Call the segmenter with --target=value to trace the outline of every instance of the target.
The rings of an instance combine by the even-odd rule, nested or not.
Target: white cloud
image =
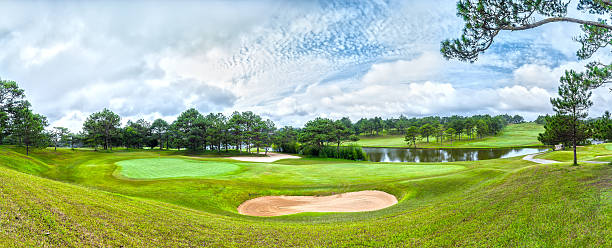
[[[202,112],[219,111],[227,113],[250,110],[272,117],[280,124],[302,125],[305,120],[318,116],[340,117],[346,115],[350,117],[446,114],[498,113],[503,112],[530,113],[550,110],[548,99],[564,69],[581,67],[570,58],[558,57],[559,50],[566,55],[568,44],[555,45],[562,35],[573,35],[543,28],[545,36],[537,32],[509,33],[497,40],[493,48],[476,64],[444,60],[438,52],[441,39],[458,37],[462,24],[455,14],[455,0],[435,1],[435,9],[430,1],[364,1],[357,5],[337,1],[305,2],[250,1],[162,2],[95,2],[91,3],[17,2],[0,2],[4,17],[0,26],[0,77],[18,81],[37,111],[48,116],[53,125],[81,126],[74,124],[90,113],[108,107],[121,114],[124,120],[139,118],[172,118],[188,107],[198,107]],[[530,43],[540,38],[536,46]]]
[[[409,82],[429,80],[433,76],[438,75],[445,65],[449,65],[442,57],[439,53],[425,52],[418,57],[412,60],[400,60],[392,62],[376,64],[372,65],[371,69],[363,76],[363,82],[368,83],[388,83]]]
[[[560,77],[564,75],[565,71],[568,70],[583,71],[585,63],[573,62],[568,62],[558,67],[552,68],[544,65],[532,64],[525,64],[513,71],[513,77],[515,82],[522,85],[527,86],[535,86],[550,90],[553,90],[557,88],[559,84]]]

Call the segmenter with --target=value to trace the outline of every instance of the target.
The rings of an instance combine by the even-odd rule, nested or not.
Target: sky
[[[578,60],[575,54],[580,45],[571,39],[581,34],[579,25],[557,23],[526,31],[501,33],[491,48],[472,64],[443,58],[439,52],[441,40],[460,37],[463,22],[456,15],[456,0],[424,1],[324,1],[0,1],[0,79],[17,81],[36,112],[47,116],[51,126],[64,126],[78,132],[88,114],[108,108],[121,116],[124,123],[128,120],[162,118],[172,122],[182,111],[193,107],[203,113],[216,112],[252,111],[272,120],[279,126],[301,126],[308,120],[320,117],[337,119],[347,115],[354,121],[364,117],[397,117],[402,114],[409,117],[487,114],[520,114],[530,121],[541,114],[553,113],[549,98],[555,96],[560,77],[566,69],[582,70],[588,61]],[[612,94],[604,87],[593,92],[590,116],[597,116],[612,107]],[[607,63],[611,61],[610,50],[606,47],[591,59]],[[570,7],[570,16],[582,15]]]

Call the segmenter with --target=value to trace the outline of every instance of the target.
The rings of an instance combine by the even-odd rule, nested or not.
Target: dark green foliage
[[[151,133],[153,136],[152,138],[156,140],[159,145],[160,149],[163,149],[165,145],[168,149],[169,139],[170,126],[165,120],[161,119],[155,119],[151,125]]]
[[[113,112],[105,108],[101,112],[97,112],[90,115],[83,124],[83,130],[87,140],[87,142],[95,147],[102,145],[104,149],[112,149],[112,141],[117,138],[119,134],[120,122],[121,117]]]
[[[541,125],[545,125],[546,123],[546,117],[550,116],[548,115],[539,115],[534,122]]]
[[[408,144],[408,145],[412,144],[416,149],[416,138],[417,138],[419,134],[419,130],[417,127],[411,126],[406,131],[405,140]]]
[[[296,154],[299,153],[298,134],[301,130],[288,126],[287,126],[278,130],[273,137],[273,141],[275,150],[280,152],[287,153],[292,153]]]
[[[612,120],[611,115],[609,111],[606,111],[603,115],[603,116],[597,119],[590,123],[592,130],[593,134],[593,138],[601,141],[608,142],[612,142]]]
[[[48,124],[47,123],[46,117],[38,114],[34,114],[29,108],[29,103],[24,102],[24,104],[16,109],[14,117],[14,123],[12,127],[13,131],[12,135],[13,135],[19,139],[19,144],[22,144],[26,146],[26,155],[29,155],[30,147],[37,147],[41,148],[49,146],[50,141],[49,136],[43,131]]]
[[[23,89],[20,89],[15,81],[0,80],[0,144],[2,144],[4,138],[11,134],[11,126],[15,124],[15,116],[20,109],[24,106],[30,106],[25,99],[25,95]]]
[[[146,146],[151,147],[155,147],[158,143],[158,139],[153,138],[152,133],[152,125],[148,122],[143,119],[140,119],[135,122],[128,121],[126,127],[122,129],[122,142],[125,147],[130,148],[135,148],[139,149]]]
[[[377,133],[396,134],[405,135],[408,128],[414,126],[418,128],[421,136],[427,139],[432,135],[440,138],[438,125],[442,125],[444,129],[451,127],[459,132],[457,134],[467,134],[470,136],[477,133],[481,138],[487,135],[493,135],[498,134],[508,123],[521,123],[524,119],[520,115],[511,116],[506,114],[493,117],[489,115],[476,115],[468,117],[454,115],[449,117],[432,116],[420,118],[413,118],[409,119],[402,115],[398,118],[391,118],[383,120],[379,117],[372,118],[368,119],[362,118],[354,125],[355,134],[370,135],[374,135]],[[379,126],[385,129],[376,131],[375,127],[380,119],[383,124]],[[424,125],[430,125],[424,129],[421,129]]]
[[[561,77],[561,84],[558,89],[559,98],[552,98],[551,101],[554,111],[561,115],[569,115],[570,117],[569,124],[571,125],[571,129],[568,134],[571,138],[574,151],[574,165],[577,165],[576,146],[579,138],[580,126],[581,125],[580,120],[588,115],[588,108],[593,104],[590,100],[591,93],[589,84],[584,81],[582,73],[577,73],[572,70],[565,72],[565,76]]]
[[[334,121],[326,118],[317,118],[307,122],[299,135],[299,141],[309,146],[315,147],[318,149],[320,149],[328,143],[333,142]]]
[[[173,125],[178,132],[178,139],[177,143],[179,147],[187,147],[192,150],[201,149],[203,143],[202,139],[205,131],[201,129],[204,127],[204,120],[202,115],[195,109],[191,108],[181,113],[173,124]]]
[[[452,146],[453,138],[457,133],[457,132],[458,131],[453,128],[450,128],[446,129],[444,133],[450,141],[451,142],[451,146]]]
[[[366,154],[360,146],[352,145],[339,147],[329,146],[318,147],[314,146],[305,146],[301,148],[300,154],[310,156],[324,158],[335,158],[351,160],[366,160]]]
[[[54,149],[57,150],[57,147],[63,144],[64,145],[69,144],[70,138],[70,132],[67,128],[63,127],[55,127],[49,132],[50,138],[54,146]]]
[[[427,142],[428,144],[429,142],[429,137],[435,134],[435,128],[432,124],[428,123],[419,128],[419,132],[421,136],[426,138]]]
[[[544,128],[545,128],[545,132],[539,134],[538,139],[541,142],[546,145],[553,145],[562,144],[566,147],[571,147],[573,142],[572,137],[573,129],[571,116],[557,114],[552,116],[546,116]],[[587,126],[581,121],[579,121],[576,130],[576,143],[580,145],[587,143],[588,133],[589,132]]]

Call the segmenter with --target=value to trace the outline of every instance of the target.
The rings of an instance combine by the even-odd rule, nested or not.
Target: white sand
[[[256,162],[272,162],[283,159],[298,159],[301,157],[285,154],[274,153],[268,152],[267,157],[231,157],[229,158],[241,161]]]
[[[393,205],[398,202],[395,196],[381,191],[368,190],[364,191],[352,192],[328,196],[266,196],[248,200],[241,204],[238,208],[238,212],[245,215],[258,216],[276,216],[292,214],[304,212],[358,212],[379,210]]]

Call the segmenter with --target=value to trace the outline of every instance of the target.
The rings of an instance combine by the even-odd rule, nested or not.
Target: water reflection
[[[472,161],[520,156],[530,154],[546,151],[546,148],[512,148],[478,149],[423,149],[389,148],[364,148],[363,149],[367,154],[370,161],[377,162],[442,162],[465,161]]]

